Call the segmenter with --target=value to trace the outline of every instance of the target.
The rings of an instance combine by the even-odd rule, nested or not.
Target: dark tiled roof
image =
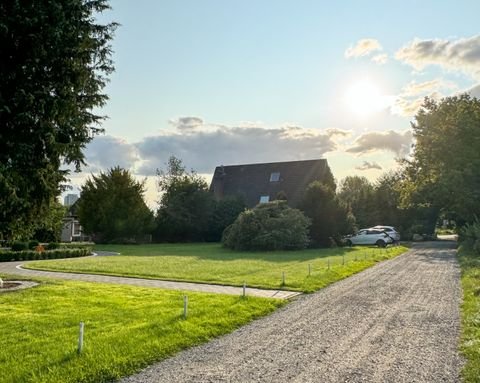
[[[311,160],[267,163],[225,166],[218,166],[215,170],[210,189],[218,199],[228,196],[240,195],[244,198],[247,206],[252,207],[258,204],[261,196],[269,196],[270,201],[277,199],[277,195],[281,192],[285,193],[290,206],[298,206],[308,185],[314,181],[324,181],[332,176],[326,159]],[[270,181],[272,173],[280,173],[278,181]],[[277,178],[274,174],[273,179]]]

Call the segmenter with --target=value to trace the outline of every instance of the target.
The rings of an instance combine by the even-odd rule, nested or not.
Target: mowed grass
[[[205,342],[212,338],[229,332],[254,319],[272,312],[284,303],[280,300],[207,294],[188,292],[189,303],[187,320],[183,319],[183,292],[115,285],[107,285],[78,282],[43,281],[40,286],[25,290],[0,294],[0,383],[106,382],[135,372],[153,362],[171,355],[185,348]],[[78,328],[80,320],[85,322],[84,353],[77,355]]]
[[[369,267],[379,261],[391,258],[405,252],[407,248],[400,246],[383,249],[372,247],[364,247],[325,249],[311,249],[299,251],[247,252],[232,251],[224,248],[219,244],[154,244],[150,245],[108,245],[96,246],[96,250],[118,251],[121,256],[109,256],[29,262],[26,267],[35,269],[125,276],[169,280],[232,285],[241,286],[245,281],[247,286],[273,289],[282,288],[295,291],[312,292]],[[285,274],[285,285],[281,284]]]
[[[463,372],[463,378],[466,383],[476,383],[480,382],[480,256],[473,253],[473,252],[461,247],[459,251],[459,259],[462,271],[462,284],[463,292],[462,315],[462,327],[461,350],[466,360]]]

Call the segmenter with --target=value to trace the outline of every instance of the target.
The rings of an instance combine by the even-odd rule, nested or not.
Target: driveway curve
[[[174,357],[153,365],[136,375],[123,379],[121,383],[159,382],[459,382],[462,362],[457,350],[459,339],[459,307],[461,299],[460,272],[455,255],[454,242],[424,243],[397,258],[384,262],[308,296],[303,296],[270,316],[256,321],[228,335],[201,346],[184,351]]]
[[[25,262],[20,261],[16,262],[0,262],[0,273],[15,275],[34,278],[35,277],[59,279],[112,284],[120,284],[152,288],[158,288],[172,290],[176,290],[233,295],[243,295],[243,288],[233,286],[212,284],[170,281],[153,279],[148,279],[129,277],[111,276],[96,274],[72,273],[52,271],[45,271],[32,269],[28,269],[21,267]],[[268,298],[290,299],[302,294],[298,292],[285,290],[263,289],[246,287],[245,291],[245,295]],[[115,254],[117,253],[106,254],[103,252],[102,256]]]

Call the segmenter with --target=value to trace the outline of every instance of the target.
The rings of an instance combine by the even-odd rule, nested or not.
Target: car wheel
[[[352,247],[353,243],[352,244],[351,240],[347,240],[346,243],[346,244],[348,247]]]
[[[377,241],[376,244],[378,247],[383,248],[386,246],[386,242],[380,239],[380,240]]]

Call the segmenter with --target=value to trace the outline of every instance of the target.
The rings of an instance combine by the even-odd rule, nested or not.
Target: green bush
[[[79,249],[86,248],[91,249],[95,244],[96,243],[90,242],[71,242],[69,243],[59,243],[59,248],[66,249],[81,248]]]
[[[299,210],[290,208],[285,201],[274,201],[269,203],[257,205],[254,209],[248,210],[240,214],[233,224],[228,227],[224,232],[222,240],[225,247],[237,250],[289,250],[306,248],[309,242],[308,231],[311,221]]]
[[[30,240],[28,243],[28,249],[32,250],[36,248],[40,244],[39,241],[35,240]]]
[[[28,243],[19,241],[15,241],[11,246],[12,251],[19,251],[28,250]]]
[[[38,260],[67,258],[87,256],[91,253],[91,248],[78,248],[76,249],[62,249],[48,250],[43,252],[39,252],[31,250],[16,251],[10,250],[4,251],[0,251],[0,262],[17,261]]]
[[[46,247],[47,250],[51,250],[58,249],[60,246],[60,244],[56,242],[50,242]]]
[[[463,244],[469,248],[474,250],[478,254],[480,254],[480,220],[476,217],[473,223],[468,223],[460,230],[459,235],[460,240]]]

